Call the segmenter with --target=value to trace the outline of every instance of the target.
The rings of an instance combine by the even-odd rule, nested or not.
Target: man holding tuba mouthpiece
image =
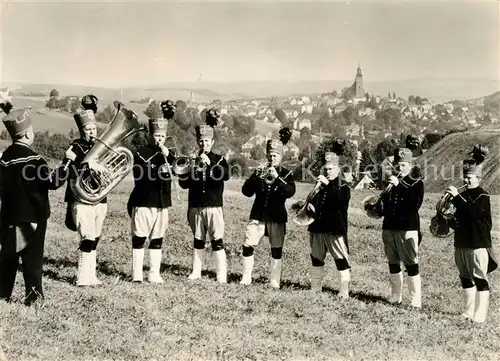
[[[99,285],[103,283],[96,277],[97,254],[96,250],[100,239],[103,225],[107,212],[107,197],[104,197],[98,204],[86,204],[79,201],[75,196],[72,189],[79,173],[83,171],[85,166],[82,162],[86,155],[94,145],[95,139],[97,136],[97,125],[95,117],[98,99],[93,95],[87,95],[82,98],[81,103],[83,109],[79,109],[74,115],[74,119],[80,133],[80,138],[74,139],[69,147],[68,152],[72,152],[75,158],[70,168],[69,178],[67,186],[64,200],[67,204],[65,224],[67,228],[78,233],[80,238],[78,266],[76,284],[79,286]],[[67,163],[67,157],[62,161]]]
[[[194,237],[193,270],[188,279],[194,280],[201,278],[201,273],[205,256],[205,244],[208,237],[210,241],[216,265],[217,283],[227,283],[227,268],[226,255],[223,242],[224,232],[223,198],[224,184],[230,177],[229,165],[224,157],[211,151],[214,144],[214,128],[217,124],[220,114],[214,109],[209,109],[206,114],[206,124],[195,127],[199,151],[199,166],[193,166],[187,174],[179,177],[179,184],[181,188],[188,189],[188,221]]]
[[[268,140],[266,146],[267,158],[271,169],[269,173],[274,179],[273,183],[267,182],[261,177],[254,173],[245,182],[242,187],[242,193],[248,197],[255,196],[246,230],[242,253],[243,257],[243,274],[240,284],[251,285],[254,260],[254,247],[258,245],[264,236],[268,236],[271,246],[271,252],[269,281],[272,288],[280,288],[282,261],[282,252],[286,230],[287,214],[285,203],[286,199],[291,198],[295,193],[295,183],[290,171],[280,164],[283,152],[283,147],[291,137],[291,131],[287,128],[281,128],[280,133],[280,140],[274,139]]]
[[[420,221],[419,210],[422,204],[424,195],[424,186],[420,176],[419,168],[413,166],[413,153],[409,148],[396,148],[394,152],[394,167],[399,176],[397,177],[393,175],[389,177],[389,182],[392,186],[391,190],[382,194],[380,202],[381,212],[383,216],[382,235],[384,250],[389,266],[391,289],[390,302],[398,304],[402,302],[403,274],[401,270],[401,261],[408,272],[408,289],[410,294],[412,307],[421,308],[421,277],[419,271],[419,239]]]
[[[318,180],[322,186],[309,205],[315,214],[313,222],[307,227],[310,234],[311,259],[312,265],[310,269],[311,285],[311,291],[321,292],[325,261],[327,250],[335,260],[336,267],[340,274],[339,298],[348,298],[348,286],[350,279],[350,270],[347,240],[348,210],[350,198],[350,189],[347,183],[340,178],[339,157],[335,152],[325,152],[324,175],[319,175]]]
[[[466,159],[462,162],[464,182],[468,188],[459,194],[456,187],[451,186],[445,191],[452,196],[451,202],[455,207],[454,237],[455,257],[455,263],[458,270],[463,291],[464,311],[461,316],[479,323],[485,322],[487,314],[490,288],[487,273],[491,272],[497,268],[497,264],[491,251],[492,244],[491,235],[492,221],[490,199],[489,195],[480,185],[480,181],[483,167],[482,162],[489,151],[483,145],[475,145],[471,159]]]
[[[55,190],[62,186],[67,178],[68,169],[65,163],[51,172],[44,158],[31,149],[35,137],[29,109],[12,109],[12,103],[7,103],[0,96],[0,108],[7,114],[4,118],[3,122],[13,142],[4,152],[0,161],[0,191],[1,207],[0,222],[2,226],[0,238],[0,300],[10,301],[14,286],[20,257],[22,261],[22,268],[25,286],[25,305],[29,306],[39,299],[43,300],[44,296],[42,282],[42,270],[47,221],[51,212],[48,194],[48,190]],[[67,154],[68,158],[72,158],[72,154]]]
[[[172,179],[169,167],[175,161],[175,155],[165,145],[167,134],[168,120],[173,118],[175,111],[175,106],[172,101],[168,100],[161,103],[163,114],[149,119],[149,135],[148,144],[139,147],[134,155],[134,165],[133,169],[134,185],[127,204],[127,210],[131,218],[132,248],[132,276],[133,282],[143,282],[144,245],[149,238],[149,266],[148,283],[163,283],[160,273],[162,254],[162,246],[165,233],[168,227],[168,209],[172,204],[171,199]]]

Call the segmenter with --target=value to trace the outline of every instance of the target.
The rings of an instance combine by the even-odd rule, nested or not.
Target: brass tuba
[[[95,143],[82,161],[82,164],[88,164],[77,176],[76,180],[70,184],[75,198],[81,202],[87,204],[95,204],[100,202],[133,168],[133,155],[131,151],[125,147],[119,145],[128,137],[140,131],[146,130],[145,126],[139,122],[138,115],[119,101],[114,101],[113,104],[117,109],[114,117],[108,127],[100,137],[94,139]],[[124,112],[125,118],[117,118],[120,111]]]
[[[436,205],[436,214],[432,218],[430,224],[429,229],[432,235],[438,238],[445,238],[451,236],[454,232],[453,227],[456,222],[454,214],[455,213],[455,209],[454,205],[450,202],[452,197],[449,193],[445,193],[440,199]],[[459,191],[468,185],[464,185],[456,189]]]

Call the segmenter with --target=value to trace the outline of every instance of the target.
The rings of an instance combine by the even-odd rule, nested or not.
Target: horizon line
[[[195,80],[185,80],[161,82],[153,84],[117,85],[113,86],[86,84],[64,83],[53,83],[21,81],[1,81],[2,87],[6,87],[6,84],[33,85],[45,85],[68,86],[93,87],[107,89],[115,89],[117,90],[129,88],[148,88],[180,84],[195,84],[199,85],[204,84],[223,84],[246,83],[289,83],[312,82],[353,82],[353,79],[285,79],[263,80],[249,80],[233,80],[229,81],[213,80],[206,80],[202,82],[199,82]],[[364,83],[375,83],[396,82],[421,80],[474,81],[495,81],[500,83],[500,79],[473,77],[469,78],[429,76],[422,76],[420,77],[415,77],[394,79],[378,80],[371,80],[363,79]]]

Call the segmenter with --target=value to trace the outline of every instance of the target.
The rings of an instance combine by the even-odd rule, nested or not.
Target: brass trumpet
[[[197,172],[203,173],[204,174],[207,168],[207,164],[202,160],[200,156],[194,157],[185,156],[177,157],[172,166],[174,173],[178,176],[183,176],[189,173],[193,168]]]
[[[271,166],[269,162],[267,163],[257,168],[256,167],[255,174],[256,176],[264,180],[265,183],[269,185],[273,183],[276,179],[274,175],[272,173],[272,169],[275,168]]]
[[[432,218],[430,224],[429,229],[432,235],[439,238],[445,238],[450,236],[454,233],[453,226],[457,222],[454,215],[455,211],[455,207],[451,202],[452,196],[447,191],[440,199],[436,205],[436,214]],[[457,192],[468,186],[465,184],[457,188]]]

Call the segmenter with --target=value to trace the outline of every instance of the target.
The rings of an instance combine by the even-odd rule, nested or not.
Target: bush
[[[231,170],[231,176],[234,177],[234,176],[243,177],[250,175],[250,171],[248,167],[246,158],[240,155],[238,155],[230,158],[228,161],[229,166]]]
[[[47,158],[58,159],[62,160],[64,158],[65,152],[68,148],[71,141],[68,136],[59,133],[51,134],[48,131],[43,133],[41,132],[35,132],[35,137],[32,149]]]

